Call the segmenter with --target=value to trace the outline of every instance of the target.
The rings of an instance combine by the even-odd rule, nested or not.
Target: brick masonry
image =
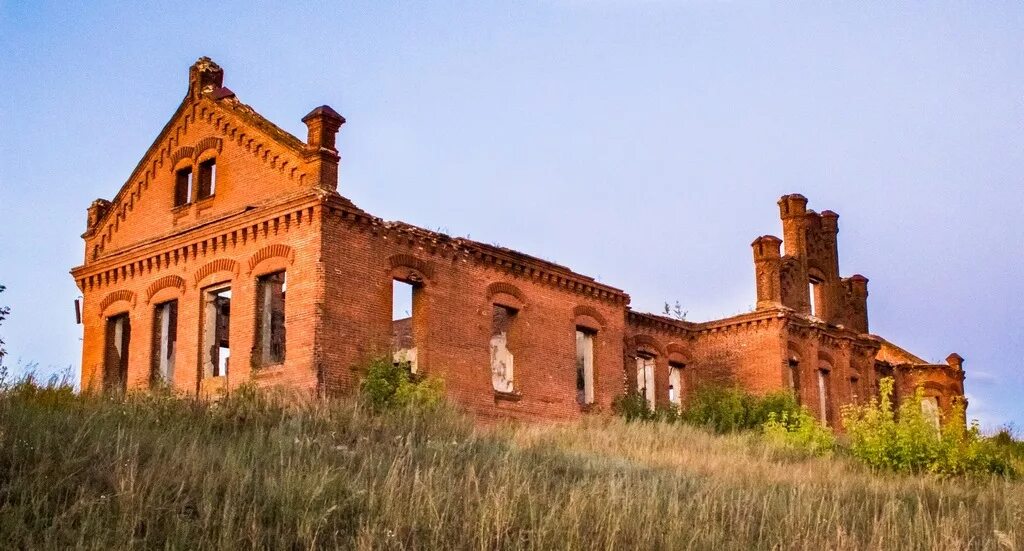
[[[788,194],[779,201],[784,239],[764,235],[753,242],[757,296],[756,311],[699,324],[631,310],[627,293],[558,265],[511,250],[375,218],[336,192],[339,157],[334,138],[345,119],[325,105],[303,118],[309,130],[306,142],[288,134],[239,101],[223,83],[223,70],[205,57],[190,68],[188,94],[113,201],[95,200],[88,210],[84,264],[71,271],[83,294],[84,335],[81,380],[84,390],[102,390],[108,354],[107,319],[126,312],[129,316],[128,369],[122,388],[143,389],[153,384],[155,305],[178,300],[177,334],[172,385],[178,390],[208,397],[248,382],[319,395],[353,391],[367,358],[393,353],[392,281],[414,284],[413,319],[400,326],[417,347],[417,371],[443,379],[450,399],[481,416],[553,421],[609,411],[613,398],[636,386],[636,356],[654,357],[656,402],[669,402],[669,364],[683,367],[681,396],[704,382],[735,384],[758,394],[794,386],[802,402],[835,425],[840,405],[870,398],[882,375],[894,375],[901,396],[920,386],[947,412],[955,401],[964,401],[962,359],[953,353],[944,365],[931,365],[868,331],[866,277],[840,277],[837,250],[838,214],[807,210],[804,196]],[[257,277],[284,269],[288,275],[285,319],[287,352],[283,363],[265,366],[255,358]],[[230,365],[226,376],[205,376],[201,368],[204,289],[221,284],[231,285]],[[515,364],[513,393],[493,391],[489,349],[494,305],[513,309],[506,342]],[[175,172],[210,159],[217,164],[214,196],[174,207]],[[580,405],[577,400],[576,328],[594,332],[594,404]]]

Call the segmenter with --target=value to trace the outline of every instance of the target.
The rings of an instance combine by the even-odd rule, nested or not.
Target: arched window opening
[[[422,336],[417,333],[422,314],[420,306],[422,298],[422,286],[418,283],[407,280],[394,279],[392,290],[392,340],[393,360],[396,365],[405,364],[412,373],[417,373],[419,367],[418,356],[418,341]]]
[[[492,328],[490,342],[490,353],[492,381],[492,385],[495,392],[504,393],[514,393],[515,389],[514,380],[514,356],[512,350],[511,337],[513,326],[517,317],[518,311],[512,308],[496,304],[492,304]]]
[[[151,376],[151,384],[173,384],[173,378],[176,350],[178,300],[172,300],[155,305],[154,309]]]
[[[594,339],[597,332],[588,328],[576,326],[576,386],[577,402],[581,405],[588,405],[594,403]]]
[[[675,361],[669,361],[669,399],[671,403],[677,406],[681,406],[685,392],[685,364]]]

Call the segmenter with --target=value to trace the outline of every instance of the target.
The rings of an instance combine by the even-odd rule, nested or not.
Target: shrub
[[[922,392],[920,388],[894,412],[892,401],[893,379],[884,377],[880,384],[880,396],[869,404],[862,406],[849,405],[843,408],[842,416],[849,440],[849,451],[852,456],[872,468],[915,473],[927,472],[943,475],[983,474],[1013,475],[1014,471],[1011,458],[991,441],[981,438],[977,422],[968,427],[955,420],[963,419],[963,405],[956,405],[951,415],[952,420],[940,432],[921,410]]]
[[[783,391],[760,396],[755,396],[737,388],[711,385],[705,385],[697,388],[688,400],[680,415],[681,419],[688,423],[709,428],[720,433],[726,433],[761,428],[773,414],[779,417],[784,413],[794,418],[800,409],[792,393]]]
[[[820,455],[832,453],[836,446],[836,439],[834,434],[829,428],[825,427],[805,408],[799,408],[794,414],[789,411],[775,412],[769,412],[767,421],[763,424],[762,428],[767,439],[788,448],[811,455]]]
[[[434,409],[443,402],[444,392],[442,383],[436,379],[419,377],[411,373],[407,364],[395,364],[387,358],[381,357],[370,360],[365,367],[366,374],[361,384],[361,391],[365,400],[376,410],[412,408],[423,409]]]
[[[712,385],[703,385],[695,390],[684,407],[658,405],[653,411],[644,396],[634,390],[614,398],[612,405],[613,412],[629,421],[658,421],[672,423],[679,421],[709,429],[719,433],[726,433],[760,428],[773,414],[779,419],[783,413],[793,418],[801,411],[793,395],[788,392],[778,392],[758,397],[737,388]]]
[[[626,393],[615,397],[612,402],[612,409],[614,413],[624,418],[627,422],[640,421],[652,421],[657,419],[656,411],[652,411],[645,397],[634,389]]]

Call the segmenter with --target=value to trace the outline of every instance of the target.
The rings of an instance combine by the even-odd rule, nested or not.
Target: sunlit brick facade
[[[963,396],[962,360],[954,353],[944,365],[932,365],[868,332],[866,277],[840,277],[836,242],[838,214],[806,210],[807,199],[792,194],[779,200],[784,239],[764,235],[753,242],[757,299],[755,311],[725,319],[695,323],[630,310],[628,294],[559,265],[510,250],[373,217],[337,192],[340,157],[334,140],[345,119],[326,105],[315,109],[303,119],[309,130],[305,141],[288,134],[239,101],[223,83],[223,70],[205,57],[190,68],[188,94],[113,201],[96,200],[88,210],[84,264],[71,271],[83,294],[84,337],[81,378],[83,390],[145,389],[160,383],[200,396],[216,395],[248,382],[320,395],[353,391],[367,359],[381,356],[407,362],[418,374],[442,378],[450,399],[481,416],[556,420],[609,411],[613,398],[633,388],[657,404],[684,403],[691,389],[707,381],[738,385],[757,394],[790,387],[813,412],[835,425],[840,405],[865,400],[876,393],[879,376],[893,375],[902,396],[920,385],[942,413]],[[392,319],[394,281],[412,284],[412,319]]]

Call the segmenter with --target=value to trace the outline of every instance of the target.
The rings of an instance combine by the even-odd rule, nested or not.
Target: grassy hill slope
[[[19,384],[0,392],[0,548],[200,548],[549,549],[633,548],[640,549],[1009,549],[1024,545],[1024,484],[994,477],[954,480],[875,474],[842,459],[804,458],[767,443],[755,433],[717,436],[686,425],[634,424],[603,417],[572,425],[475,427],[470,419],[450,410],[377,413],[353,399],[286,407],[252,394],[237,395],[214,406],[162,395],[116,400],[76,396],[68,389]]]

